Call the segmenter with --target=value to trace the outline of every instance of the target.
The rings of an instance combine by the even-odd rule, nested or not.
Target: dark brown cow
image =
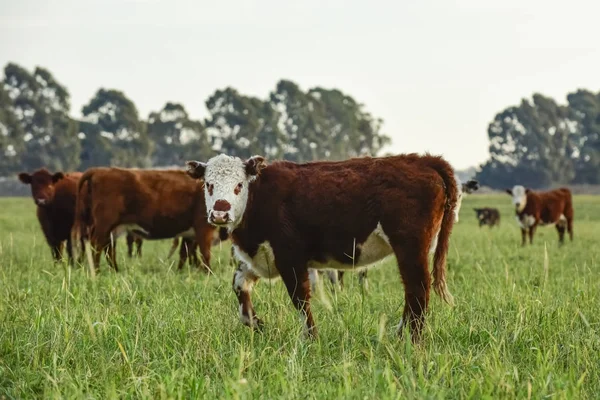
[[[479,223],[479,227],[487,224],[490,228],[497,225],[499,226],[500,222],[500,214],[498,209],[494,208],[485,207],[483,208],[473,208],[476,213],[476,217]]]
[[[84,173],[79,183],[75,226],[72,233],[77,237],[89,227],[91,244],[96,251],[94,255],[94,267],[98,270],[101,251],[107,248],[109,265],[117,270],[116,258],[114,246],[109,246],[112,240],[124,233],[128,232],[145,239],[164,239],[178,237],[187,237],[199,244],[204,266],[208,269],[210,265],[210,249],[215,229],[207,221],[202,183],[190,178],[184,171],[170,170],[145,170],[110,168],[91,168]],[[180,269],[185,262],[184,255],[187,257],[189,246],[182,243]]]
[[[565,230],[567,230],[571,241],[573,240],[573,219],[574,215],[572,201],[572,196],[570,190],[566,188],[561,188],[545,192],[535,192],[520,185],[516,185],[511,189],[506,189],[506,192],[512,196],[518,222],[521,227],[522,237],[522,245],[526,245],[526,237],[528,231],[531,245],[537,225],[555,224],[557,230],[559,235],[559,243],[563,244]]]
[[[62,253],[65,241],[69,261],[73,262],[72,251],[72,246],[70,233],[73,225],[76,197],[77,183],[82,174],[78,172],[67,173],[57,172],[53,174],[43,167],[30,174],[25,172],[18,175],[20,181],[31,186],[32,196],[37,207],[37,217],[47,242],[50,247],[55,261],[61,261]]]
[[[229,228],[237,257],[245,262],[234,272],[233,287],[238,298],[242,322],[253,327],[260,327],[262,323],[255,313],[250,297],[251,289],[259,278],[282,278],[295,307],[302,313],[308,335],[317,335],[310,307],[309,269],[353,269],[373,264],[392,254],[396,256],[405,291],[404,321],[408,322],[414,340],[419,337],[428,305],[431,285],[428,256],[430,249],[434,248],[433,285],[436,292],[449,303],[453,301],[446,285],[446,257],[458,199],[458,190],[452,167],[440,157],[410,154],[380,158],[365,157],[339,162],[315,162],[302,164],[280,161],[267,166],[262,157],[256,156],[245,161],[225,155],[214,156],[207,164],[195,161],[188,162],[188,171],[192,177],[205,180],[205,194],[208,219],[213,225]]]

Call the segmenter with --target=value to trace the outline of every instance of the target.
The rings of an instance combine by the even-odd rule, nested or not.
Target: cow
[[[559,236],[559,244],[563,245],[565,230],[567,230],[571,241],[573,240],[573,220],[574,214],[572,202],[572,196],[570,190],[566,188],[561,188],[544,192],[539,192],[533,191],[520,185],[516,185],[511,189],[506,189],[507,193],[512,196],[512,202],[515,207],[516,218],[521,228],[522,238],[522,246],[526,246],[526,240],[527,232],[529,235],[529,242],[532,244],[535,231],[538,225],[555,224]]]
[[[500,226],[500,214],[498,209],[494,208],[485,207],[483,208],[473,208],[476,213],[476,217],[479,223],[479,227],[482,227],[484,225],[488,225],[490,228],[497,225]]]
[[[65,173],[61,172],[52,173],[45,168],[41,168],[31,173],[23,172],[18,175],[19,180],[24,184],[30,185],[32,196],[37,207],[37,217],[46,240],[51,249],[52,255],[55,262],[59,262],[63,256],[63,250],[65,242],[69,263],[73,262],[72,244],[70,234],[74,219],[77,183],[82,174],[78,172]]]
[[[479,184],[477,180],[470,179],[465,183],[461,183],[457,177],[457,184],[460,189],[458,197],[457,205],[455,209],[455,222],[459,222],[459,214],[463,199],[467,194],[471,194],[479,189]],[[337,272],[329,270],[327,273],[329,280],[335,288],[339,283],[340,289],[344,286],[343,282],[344,272],[343,270]],[[359,284],[364,290],[368,290],[367,268],[358,270],[358,276]],[[310,275],[313,291],[316,289],[316,283],[318,279],[318,275],[315,273]]]
[[[112,168],[91,168],[84,173],[78,183],[76,217],[73,236],[78,238],[88,229],[91,245],[95,251],[93,261],[94,268],[99,271],[100,255],[102,250],[108,250],[108,263],[114,270],[118,271],[114,246],[110,245],[113,240],[126,233],[150,240],[183,237],[192,241],[182,241],[179,269],[182,268],[190,247],[199,246],[203,265],[208,272],[210,268],[210,249],[216,227],[208,224],[202,183],[190,178],[183,170],[147,170]]]
[[[409,154],[377,158],[365,157],[335,162],[318,161],[301,164],[279,160],[268,165],[262,156],[254,156],[246,160],[221,154],[205,162],[189,161],[186,166],[191,177],[204,180],[207,219],[212,225],[228,228],[237,257],[243,261],[234,273],[233,288],[238,299],[241,321],[254,329],[264,325],[254,311],[250,296],[253,286],[261,277],[269,279],[281,277],[296,308],[302,316],[307,337],[316,337],[317,331],[310,308],[309,268],[348,270],[367,266],[394,254],[405,289],[405,307],[398,331],[402,335],[404,321],[408,324],[413,340],[419,340],[430,296],[429,250],[434,248],[433,289],[442,299],[451,304],[453,300],[446,283],[446,258],[459,194],[452,167],[440,156]]]

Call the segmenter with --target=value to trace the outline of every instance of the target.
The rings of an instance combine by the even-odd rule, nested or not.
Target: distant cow
[[[490,227],[495,226],[500,224],[500,214],[498,209],[485,207],[486,208],[473,208],[476,213],[476,217],[479,223],[479,226],[487,225]]]
[[[573,239],[573,219],[574,215],[572,201],[572,196],[570,190],[566,188],[562,188],[545,192],[535,192],[520,185],[518,185],[505,191],[513,197],[512,201],[516,211],[517,221],[521,227],[522,237],[522,245],[526,245],[526,236],[528,231],[529,239],[531,245],[537,225],[555,224],[557,230],[559,235],[559,242],[561,245],[564,241],[565,228],[568,231],[571,242]]]
[[[114,246],[109,246],[112,240],[125,233],[130,233],[145,239],[163,239],[181,237],[193,239],[199,246],[204,266],[210,268],[210,249],[215,229],[207,220],[202,183],[190,178],[184,171],[172,170],[146,170],[111,168],[91,168],[84,173],[79,182],[75,226],[73,230],[74,236],[80,236],[88,227],[91,244],[96,251],[94,255],[94,267],[98,269],[102,250],[107,249],[109,264],[117,271],[117,267]],[[182,268],[184,261],[180,260],[179,268]]]
[[[306,331],[310,335],[317,335],[310,307],[309,269],[351,269],[372,264],[392,254],[396,256],[405,291],[404,321],[409,323],[413,339],[417,339],[422,329],[429,300],[431,282],[428,257],[430,248],[434,247],[433,285],[436,293],[451,304],[452,299],[446,285],[446,257],[458,199],[458,191],[452,167],[440,157],[410,154],[380,158],[365,157],[338,162],[314,162],[303,164],[279,161],[267,166],[262,156],[255,156],[245,161],[225,155],[215,156],[206,163],[194,161],[188,162],[189,175],[205,180],[205,194],[208,219],[213,225],[229,228],[237,257],[244,261],[234,273],[233,288],[238,298],[242,323],[258,328],[263,324],[255,313],[250,297],[252,287],[260,277],[271,278],[281,277],[295,306],[304,318]]]
[[[65,241],[69,261],[73,262],[71,238],[70,234],[74,219],[77,185],[78,180],[82,174],[78,172],[67,173],[57,172],[53,174],[43,167],[30,174],[25,172],[18,175],[20,181],[31,186],[31,193],[37,208],[37,217],[47,242],[50,247],[55,261],[61,261],[62,253]]]

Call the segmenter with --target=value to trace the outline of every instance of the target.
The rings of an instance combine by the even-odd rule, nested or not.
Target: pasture
[[[182,273],[174,269],[176,258],[165,260],[171,241],[145,242],[143,259],[127,260],[123,238],[116,249],[122,272],[113,274],[103,259],[100,275],[91,280],[87,268],[70,269],[52,264],[50,251],[40,231],[31,198],[0,199],[0,397],[15,398],[259,398],[526,398],[597,398],[600,388],[600,197],[575,196],[575,241],[558,248],[555,227],[539,227],[532,246],[521,248],[519,231],[508,195],[474,195],[466,197],[451,239],[448,284],[457,304],[452,309],[433,294],[423,341],[414,347],[407,336],[400,341],[394,332],[403,308],[403,290],[394,258],[369,271],[369,292],[362,294],[355,274],[345,274],[346,288],[334,296],[325,284],[324,291],[330,301],[313,300],[313,311],[319,331],[319,339],[311,342],[301,339],[301,324],[282,283],[259,282],[253,293],[254,306],[265,323],[264,332],[253,332],[239,322],[237,301],[231,287],[233,269],[228,263],[229,243],[213,248],[213,277],[188,268]],[[478,227],[472,207],[499,207],[502,217],[500,228]]]

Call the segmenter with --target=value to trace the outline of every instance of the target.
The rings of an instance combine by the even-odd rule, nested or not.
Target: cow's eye
[[[240,193],[243,187],[243,182],[239,182],[234,190],[234,192],[236,195]]]
[[[206,187],[209,194],[210,195],[212,196],[214,187],[213,184],[206,183]]]

